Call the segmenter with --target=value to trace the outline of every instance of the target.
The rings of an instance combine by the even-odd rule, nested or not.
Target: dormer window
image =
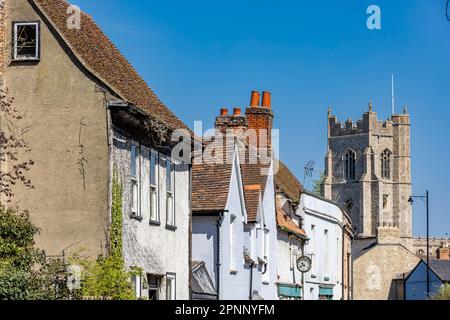
[[[39,43],[40,36],[39,23],[37,22],[18,22],[13,24],[13,60],[22,61],[39,60],[39,52],[40,48]]]

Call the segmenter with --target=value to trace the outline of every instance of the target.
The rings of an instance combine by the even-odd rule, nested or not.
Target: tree
[[[22,117],[13,104],[14,99],[8,97],[8,93],[7,89],[0,88],[0,197],[4,196],[8,203],[13,196],[13,186],[19,182],[28,188],[33,188],[31,181],[27,178],[25,174],[34,163],[32,160],[20,160],[20,156],[31,151],[22,137],[24,132],[18,125]]]
[[[438,294],[436,294],[433,298],[433,300],[450,300],[450,284],[444,284],[439,290]]]
[[[313,183],[313,192],[319,195],[323,194],[322,193],[322,186],[325,181],[326,177],[324,172],[321,172],[319,178],[314,180]]]
[[[0,205],[0,300],[11,300],[66,299],[69,295],[66,284],[66,274],[64,262],[60,259],[47,259],[45,252],[35,248],[35,244],[34,237],[39,233],[39,229],[31,223],[28,212],[17,212]]]

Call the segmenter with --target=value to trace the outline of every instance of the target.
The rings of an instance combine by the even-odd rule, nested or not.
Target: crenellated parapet
[[[331,114],[331,107],[329,110],[328,117],[328,121],[330,137],[335,137],[362,134],[370,134],[382,136],[393,136],[395,133],[394,127],[401,125],[410,125],[410,118],[407,112],[406,107],[403,114],[392,115],[391,118],[383,121],[378,119],[378,114],[372,110],[372,103],[370,103],[368,112],[364,112],[363,117],[355,122],[350,117],[345,121],[339,121],[337,117]]]

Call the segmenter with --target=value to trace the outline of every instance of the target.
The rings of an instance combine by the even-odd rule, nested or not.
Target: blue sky
[[[316,161],[316,172],[322,170],[326,148],[326,113],[329,105],[340,120],[359,118],[371,99],[380,117],[384,119],[390,116],[390,77],[393,72],[396,77],[396,102],[398,108],[407,105],[412,117],[412,160],[414,193],[421,195],[428,187],[431,197],[431,232],[433,236],[443,236],[450,231],[450,172],[447,168],[450,164],[450,23],[445,18],[445,0],[405,0],[287,1],[249,0],[245,1],[177,0],[168,1],[150,0],[71,0],[92,16],[163,101],[186,123],[192,127],[194,120],[203,120],[206,126],[211,126],[221,107],[247,107],[252,89],[272,91],[273,106],[276,117],[275,126],[281,130],[281,157],[302,181],[304,164],[310,160]],[[368,30],[366,26],[366,8],[373,3],[381,7],[382,30]],[[425,235],[425,207],[419,200],[414,205],[414,234]]]

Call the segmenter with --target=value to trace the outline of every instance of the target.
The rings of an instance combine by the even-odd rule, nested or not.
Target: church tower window
[[[354,151],[350,150],[348,150],[345,154],[345,168],[344,172],[345,176],[345,180],[355,180],[355,170],[356,158],[356,154]]]
[[[381,158],[381,166],[382,178],[386,179],[390,179],[391,173],[390,167],[391,159],[391,152],[387,149],[383,151]]]

